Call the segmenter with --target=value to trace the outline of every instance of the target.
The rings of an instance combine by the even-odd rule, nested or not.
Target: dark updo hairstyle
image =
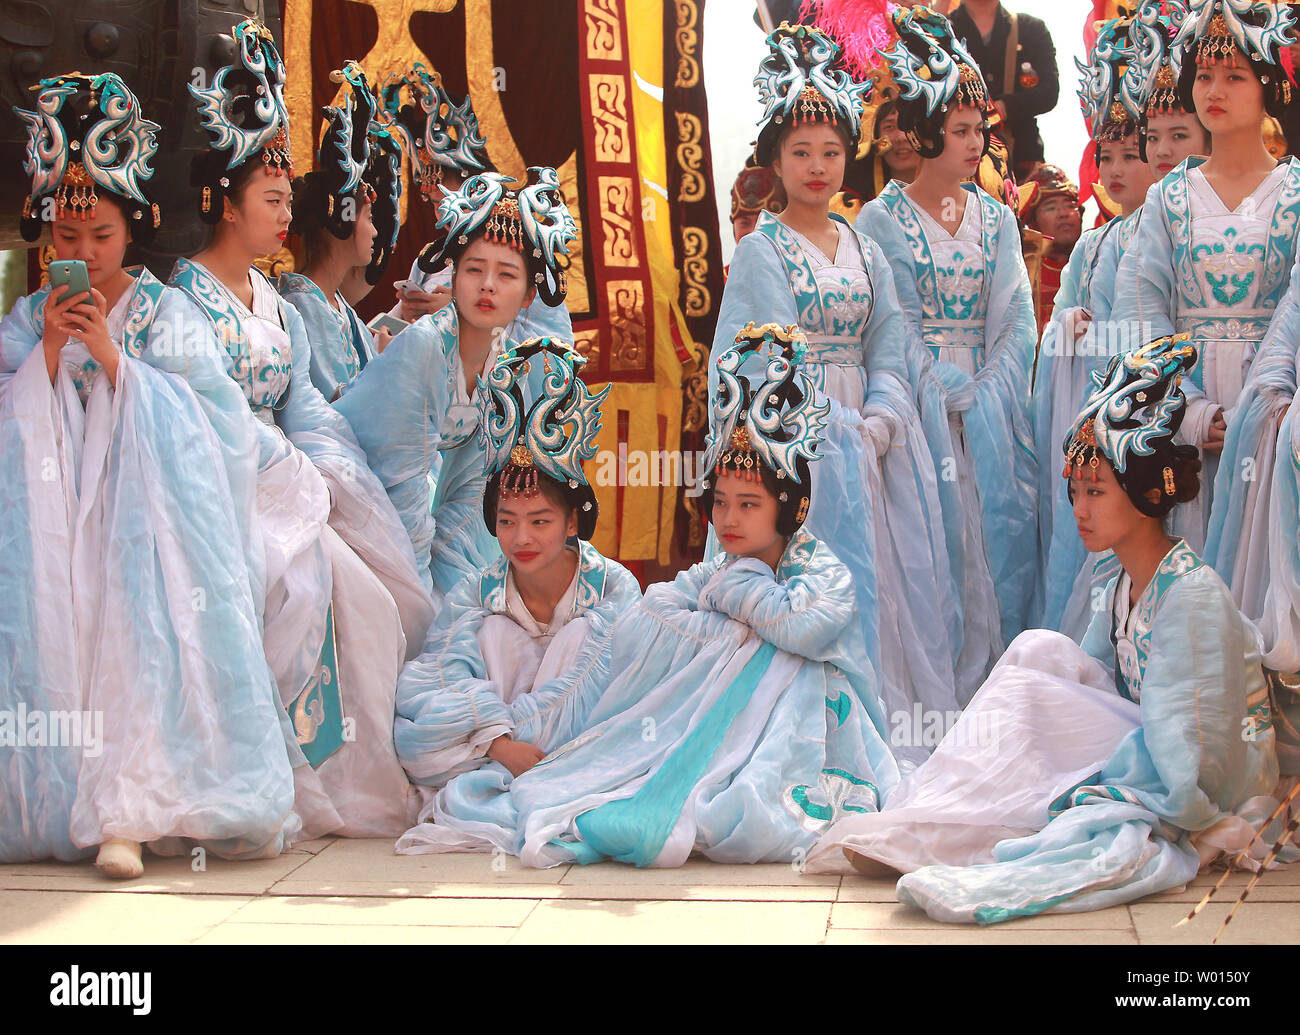
[[[200,220],[209,225],[216,225],[221,221],[224,210],[223,199],[228,198],[235,202],[240,200],[252,177],[261,168],[276,168],[270,163],[266,163],[261,159],[262,151],[232,169],[227,170],[228,152],[208,150],[197,153],[191,161],[191,186],[199,190],[198,206]],[[210,192],[206,209],[202,192],[205,188]]]
[[[127,225],[129,239],[137,245],[147,245],[154,239],[160,215],[156,205],[140,203],[92,181],[91,185],[97,205],[109,201],[122,213]],[[99,119],[98,101],[88,87],[69,94],[57,116],[67,140],[74,142],[80,147],[88,129]],[[19,220],[20,234],[25,241],[34,242],[39,239],[47,221],[43,217],[46,205],[54,201],[54,194],[47,194],[24,207]],[[69,153],[71,161],[80,161],[79,153],[75,151]],[[75,75],[64,78],[70,81],[79,78]],[[141,191],[149,198],[141,185]],[[87,81],[89,77],[78,77]]]
[[[1160,445],[1148,456],[1129,455],[1123,475],[1116,471],[1116,479],[1137,509],[1146,516],[1162,520],[1172,511],[1175,505],[1192,501],[1199,495],[1202,463],[1197,448],[1186,444],[1178,445],[1168,442]],[[1170,468],[1173,493],[1168,493],[1164,471]],[[1159,494],[1159,502],[1152,503],[1147,494],[1155,489]]]
[[[1211,142],[1211,134],[1201,122],[1194,110],[1183,108],[1180,100],[1177,107],[1171,107],[1166,111],[1155,113],[1176,115],[1180,113],[1186,115],[1202,134],[1205,154],[1209,153]],[[1143,115],[1137,125],[1138,147],[1141,160],[1145,163],[1149,163],[1146,138],[1149,130],[1149,118],[1152,113],[1148,110]]]
[[[787,478],[779,478],[777,472],[761,462],[756,462],[749,472],[757,471],[759,481],[778,504],[776,532],[787,539],[795,534],[805,521],[810,503],[811,486],[810,469],[807,460],[802,456],[798,456],[795,467],[800,480],[792,482]],[[724,471],[743,476],[746,472],[733,464],[725,464],[720,461],[708,474],[706,484],[700,495],[700,509],[711,524],[714,501],[714,491],[719,473]]]
[[[1248,65],[1262,86],[1265,112],[1279,121],[1283,121],[1290,99],[1290,88],[1278,54],[1275,62],[1260,61],[1245,54],[1234,44],[1233,53],[1237,60]],[[1196,42],[1185,47],[1177,88],[1179,102],[1185,111],[1196,115],[1193,93],[1193,86],[1198,69],[1199,47]],[[1255,12],[1248,12],[1246,18],[1251,17]]]
[[[571,513],[577,513],[578,539],[590,540],[596,529],[599,509],[594,492],[588,483],[579,483],[576,487],[556,480],[537,471],[536,476],[536,489],[552,502]],[[484,492],[482,507],[484,521],[489,532],[495,537],[498,506],[502,493],[502,479],[509,469],[498,471],[489,478]],[[513,493],[507,484],[504,493]]]

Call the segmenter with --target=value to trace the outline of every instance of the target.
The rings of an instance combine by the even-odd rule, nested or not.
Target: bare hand
[[[1222,409],[1220,409],[1210,423],[1207,433],[1207,440],[1203,443],[1201,448],[1207,452],[1221,453],[1226,435],[1226,423],[1224,419]]]
[[[487,754],[489,758],[505,766],[515,778],[522,775],[545,757],[545,753],[530,743],[516,741],[508,734],[497,738],[489,747]]]
[[[447,305],[451,299],[451,291],[449,286],[436,286],[430,292],[414,291],[404,291],[400,297],[400,314],[402,319],[408,322],[412,322],[422,316],[435,313]]]
[[[70,293],[70,287],[65,287],[50,290],[43,307],[44,325],[42,344],[48,356],[51,352],[56,356],[73,333],[66,322],[66,315],[75,303],[86,303],[85,293],[79,293],[73,297]]]
[[[374,348],[376,354],[382,353],[393,338],[392,332],[386,327],[381,327],[373,333]]]

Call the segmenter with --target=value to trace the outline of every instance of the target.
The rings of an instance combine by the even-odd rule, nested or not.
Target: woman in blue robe
[[[522,309],[539,295],[549,308],[564,312],[565,282],[558,262],[577,232],[561,197],[555,169],[531,168],[530,184],[515,191],[506,187],[512,181],[490,171],[471,178],[444,202],[440,224],[447,228],[442,261],[455,264],[452,303],[403,330],[335,405],[347,417],[371,466],[381,480],[405,526],[426,584],[438,603],[463,579],[476,573],[501,555],[496,540],[483,522],[481,502],[487,478],[474,398],[475,379],[515,342],[510,336]]]
[[[241,545],[251,519],[240,457],[253,447],[252,429],[239,418],[244,403],[216,357],[220,349],[206,326],[186,319],[184,299],[142,269],[121,268],[128,239],[148,241],[159,214],[145,197],[159,126],[143,118],[138,101],[116,74],[73,75],[42,80],[34,112],[20,111],[31,135],[26,169],[35,179],[20,228],[33,241],[49,219],[56,258],[86,262],[92,296],[48,286],[19,300],[0,325],[0,480],[7,503],[0,515],[0,716],[0,862],[80,858],[97,848],[99,868],[114,878],[139,877],[142,844],[161,855],[197,847],[231,859],[276,855],[297,832],[292,779],[273,682],[263,654],[253,579]]]
[[[1019,638],[929,761],[902,784],[879,818],[849,819],[828,834],[809,860],[812,871],[855,867],[872,874],[902,870],[897,897],[943,921],[991,923],[1044,912],[1074,912],[1103,908],[1183,885],[1220,853],[1241,854],[1277,803],[1278,761],[1257,630],[1236,608],[1222,581],[1183,540],[1170,539],[1163,524],[1174,505],[1196,495],[1200,462],[1193,447],[1173,443],[1187,405],[1179,383],[1197,361],[1186,334],[1160,339],[1114,360],[1065,441],[1066,470],[1080,536],[1091,550],[1114,549],[1122,566],[1080,647],[1058,633],[1032,630]]]
[[[702,500],[726,551],[655,587],[618,619],[599,653],[567,674],[565,692],[581,702],[585,731],[563,744],[548,744],[548,755],[514,779],[496,763],[458,777],[436,794],[428,822],[399,842],[399,852],[416,839],[419,851],[504,850],[537,867],[612,859],[640,866],[679,867],[694,851],[718,862],[801,861],[822,830],[841,815],[876,810],[898,780],[874,675],[866,663],[849,572],[822,543],[800,527],[813,497],[810,464],[816,457],[830,404],[798,369],[803,340],[775,324],[747,330],[718,365],[722,386],[714,405],[709,481]],[[744,357],[758,349],[770,356],[756,387],[740,371]]]
[[[1131,19],[1114,19],[1101,26],[1087,67],[1082,70],[1080,94],[1086,121],[1092,126],[1098,176],[1120,214],[1082,234],[1062,275],[1052,316],[1042,336],[1035,380],[1035,439],[1040,456],[1051,457],[1092,389],[1091,373],[1104,368],[1116,332],[1110,320],[1120,257],[1133,247],[1149,187],[1160,175],[1148,159],[1148,133],[1154,124],[1157,156],[1168,168],[1207,148],[1208,138],[1194,116],[1179,108],[1169,45],[1181,22],[1183,8],[1146,0]],[[1039,577],[1042,608],[1034,623],[1081,640],[1107,580],[1114,574],[1114,562],[1088,555],[1077,535],[1067,499],[1057,491],[1055,464],[1042,463],[1039,472],[1039,535],[1043,561]]]
[[[1280,115],[1290,96],[1280,53],[1290,44],[1293,15],[1287,7],[1261,3],[1235,5],[1216,0],[1192,0],[1172,46],[1182,60],[1177,89],[1183,108],[1195,111],[1212,137],[1210,158],[1191,157],[1150,189],[1139,230],[1119,269],[1111,324],[1131,342],[1182,331],[1192,333],[1200,358],[1190,377],[1188,411],[1182,438],[1202,450],[1205,489],[1195,502],[1175,512],[1173,528],[1221,574],[1239,601],[1245,604],[1238,551],[1255,520],[1256,487],[1267,482],[1267,473],[1220,462],[1227,429],[1244,416],[1238,404],[1258,348],[1288,287],[1297,257],[1295,227],[1300,217],[1300,160],[1289,157],[1278,163],[1266,149],[1261,126],[1266,114]],[[1259,425],[1236,436],[1259,441]],[[1258,611],[1247,605],[1247,617],[1258,618]],[[1271,455],[1272,442],[1256,442]]]
[[[1021,253],[1019,229],[1012,211],[970,181],[990,143],[984,112],[990,105],[981,73],[942,15],[920,9],[898,10],[893,19],[900,41],[886,56],[899,86],[899,124],[925,160],[910,186],[893,180],[860,213],[855,228],[879,245],[891,270],[910,332],[928,350],[917,376],[921,411],[939,481],[948,556],[958,611],[959,637],[956,647],[958,700],[964,705],[1008,642],[1029,623],[1037,564],[1036,554],[1023,548],[1035,535],[1036,466],[1028,408],[1036,335],[1032,291]],[[918,75],[932,52],[947,58],[945,75],[922,79]]]
[[[605,663],[607,630],[641,595],[636,579],[618,563],[603,557],[588,542],[597,527],[598,505],[581,465],[591,455],[600,422],[599,405],[609,390],[590,396],[575,371],[586,361],[566,344],[540,338],[506,352],[479,386],[480,425],[489,477],[482,504],[485,523],[500,540],[503,556],[452,590],[426,641],[423,654],[406,665],[399,683],[395,737],[399,757],[414,783],[428,789],[426,799],[458,774],[498,766],[518,777],[551,750],[583,731],[593,699],[571,693],[578,671]],[[541,396],[527,401],[522,388],[532,365],[544,366],[559,376],[544,380]],[[401,851],[421,852],[429,825],[423,822],[401,838]]]
[[[458,104],[435,75],[431,75],[422,63],[416,61],[403,76],[391,75],[380,93],[393,132],[404,140],[420,195],[425,202],[440,207],[445,196],[459,191],[466,179],[485,172],[497,173],[468,95]],[[447,243],[444,237],[428,243],[412,263],[407,279],[396,283],[399,298],[388,314],[409,324],[438,312],[451,303],[453,269],[443,262]],[[572,325],[566,307],[550,305],[540,293],[519,311],[506,333],[509,340],[518,343],[534,337],[548,336],[563,341],[572,341]]]
[[[355,270],[364,269],[364,280],[373,285],[386,268],[397,223],[401,187],[399,146],[389,132],[374,121],[375,99],[360,68],[349,61],[339,74],[352,88],[344,106],[323,108],[327,124],[318,152],[317,169],[295,180],[291,232],[300,236],[306,253],[303,271],[282,273],[276,282],[280,294],[300,312],[311,346],[311,380],[327,401],[334,402],[391,337],[385,330],[374,336],[343,295],[345,285]],[[380,226],[388,229],[388,240],[380,234]]]
[[[284,69],[267,29],[250,20],[235,26],[237,62],[215,73],[207,88],[192,87],[205,127],[221,145],[195,158],[194,179],[200,186],[200,217],[215,226],[211,244],[192,259],[178,260],[171,277],[193,319],[210,327],[222,346],[220,360],[246,400],[244,417],[257,443],[245,460],[254,466],[256,521],[247,549],[261,567],[259,589],[265,650],[288,717],[298,810],[307,838],[334,831],[345,836],[390,836],[407,827],[419,804],[396,757],[391,735],[397,677],[405,659],[418,653],[433,612],[401,522],[342,415],[328,406],[310,379],[311,349],[300,317],[251,262],[279,247],[290,223],[291,166],[285,111],[274,102],[263,109],[247,102],[251,97],[281,98]]]
[[[775,31],[755,81],[768,105],[756,155],[760,164],[771,162],[790,200],[779,218],[765,211],[736,248],[720,310],[710,366],[710,395],[719,391],[717,362],[748,323],[796,326],[809,338],[803,367],[817,390],[828,398],[831,414],[807,530],[850,569],[869,666],[880,678],[880,695],[901,739],[893,745],[903,760],[919,763],[928,748],[904,735],[917,710],[955,716],[958,706],[954,670],[958,621],[935,468],[918,413],[913,379],[921,348],[909,330],[883,250],[829,211],[829,201],[841,187],[845,157],[858,134],[863,84],[855,84],[836,66],[839,46],[813,28]],[[750,355],[745,361],[752,376],[761,369],[762,356]],[[798,85],[806,79],[813,94],[805,107]]]

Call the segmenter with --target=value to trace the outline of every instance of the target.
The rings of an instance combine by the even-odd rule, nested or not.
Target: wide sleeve
[[[340,376],[349,345],[341,338],[338,325],[323,300],[313,292],[302,290],[284,290],[280,297],[299,314],[310,348],[309,376],[311,381],[325,400],[332,401],[338,398],[346,384],[346,380]]]
[[[1127,790],[1162,820],[1182,830],[1197,831],[1209,826],[1248,797],[1271,791],[1278,777],[1271,732],[1266,741],[1244,736],[1250,676],[1262,687],[1254,629],[1241,618],[1221,581],[1207,567],[1180,578],[1160,601],[1154,618],[1147,662],[1143,671],[1140,703],[1142,726],[1124,739],[1103,769],[1098,782]]]
[[[609,562],[609,584],[600,602],[581,616],[588,626],[584,643],[569,672],[515,698],[510,704],[515,738],[537,745],[545,751],[550,751],[581,733],[596,701],[611,677],[609,665],[612,652],[611,632],[618,618],[641,599],[640,587],[635,577],[620,565]]]
[[[419,657],[405,664],[397,684],[394,741],[398,758],[414,783],[436,786],[444,783],[473,759],[481,758],[492,741],[515,728],[498,682],[490,680],[477,636],[488,613],[479,596],[479,579],[468,578],[447,596],[442,610],[430,629]]]
[[[440,429],[449,401],[446,349],[448,336],[455,337],[451,317],[440,315],[422,318],[395,337],[385,351],[370,361],[345,395],[334,406],[348,420],[370,466],[382,483],[406,530],[426,586],[432,588],[428,559],[436,531],[430,503],[440,464]]]
[[[293,374],[287,402],[277,414],[278,422],[292,443],[306,454],[325,480],[331,496],[330,525],[385,586],[399,610],[409,656],[413,656],[433,617],[434,605],[422,574],[423,557],[416,554],[404,522],[379,476],[374,472],[345,415],[327,404],[310,379],[310,346],[300,316],[290,305],[280,304],[291,337],[293,353]]]

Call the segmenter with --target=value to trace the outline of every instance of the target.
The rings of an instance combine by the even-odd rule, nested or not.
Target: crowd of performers
[[[1041,327],[983,75],[945,17],[921,7],[894,12],[887,87],[849,75],[836,40],[805,24],[775,30],[755,80],[764,109],[745,206],[757,211],[731,262],[709,363],[710,439],[701,509],[711,520],[706,560],[648,589],[590,545],[600,512],[586,475],[605,396],[585,386],[565,305],[565,256],[576,231],[553,168],[532,168],[522,184],[493,170],[473,114],[420,65],[373,88],[355,62],[338,72],[343,102],[325,109],[317,170],[293,177],[281,56],[256,21],[234,26],[235,60],[191,91],[211,147],[193,163],[195,200],[212,240],[162,282],[122,258],[160,225],[147,193],[159,131],[119,76],[70,74],[42,81],[28,123],[26,237],[50,230],[57,258],[85,261],[92,292],[45,288],[18,301],[0,329],[0,861],[91,858],[112,878],[140,876],[143,852],[259,859],[320,835],[396,838],[397,852],[500,851],[536,868],[609,859],[641,866],[792,861],[810,870],[896,875],[899,898],[943,920],[989,923],[1034,913],[1094,909],[1182,885],[1214,859],[1257,869],[1288,822],[1284,802],[1300,771],[1300,416],[1296,416],[1300,162],[1270,155],[1261,126],[1290,96],[1290,10],[1247,0],[1144,0],[1133,15],[1102,26],[1080,93],[1116,217],[1079,237]],[[403,151],[442,234],[415,261],[388,330],[371,331],[351,307],[383,273],[397,237]],[[831,208],[860,153],[886,170],[851,223]],[[307,261],[273,283],[253,263],[299,235]],[[103,722],[94,745],[57,744],[53,715]],[[1020,190],[1039,206],[1065,193],[1050,171]]]

